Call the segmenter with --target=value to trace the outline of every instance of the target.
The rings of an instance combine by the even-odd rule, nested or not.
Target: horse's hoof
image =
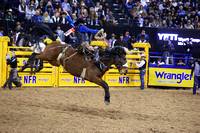
[[[107,101],[106,102],[105,100],[105,104],[108,105],[111,103]]]

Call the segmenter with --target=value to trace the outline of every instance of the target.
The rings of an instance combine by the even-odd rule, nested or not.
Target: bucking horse
[[[102,79],[103,75],[110,69],[111,65],[113,65],[114,64],[119,71],[120,72],[122,71],[123,65],[127,62],[126,57],[126,53],[124,49],[120,47],[116,47],[108,50],[106,50],[100,53],[100,61],[104,63],[106,65],[106,69],[102,71],[102,70],[99,69],[95,63],[95,61],[89,59],[86,55],[82,54],[76,50],[76,49],[69,45],[63,45],[59,42],[57,41],[53,41],[53,42],[47,45],[44,51],[40,55],[36,55],[35,58],[36,59],[47,61],[52,65],[54,66],[58,66],[62,65],[65,70],[71,74],[77,77],[80,77],[96,84],[103,87],[105,92],[105,103],[108,104],[110,103],[110,96],[109,87],[107,83]]]

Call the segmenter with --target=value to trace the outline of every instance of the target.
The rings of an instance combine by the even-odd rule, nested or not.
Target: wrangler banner
[[[191,75],[191,69],[185,69],[167,68],[149,67],[149,84],[147,85],[157,86],[161,86],[178,87],[193,87],[194,81],[192,76]]]

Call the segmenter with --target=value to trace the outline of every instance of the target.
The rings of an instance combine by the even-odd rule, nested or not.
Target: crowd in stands
[[[38,22],[49,23],[53,23],[68,24],[68,21],[66,15],[63,11],[68,11],[71,16],[73,20],[73,22],[75,22],[77,18],[81,18],[85,19],[85,21],[86,25],[99,26],[115,26],[115,19],[112,15],[112,12],[110,8],[111,7],[108,1],[102,0],[98,0],[94,1],[90,0],[15,0],[11,1],[7,1],[9,2],[5,5],[6,8],[1,7],[0,12],[0,20],[5,19],[9,21],[13,21],[27,23],[32,22],[36,23]]]
[[[63,11],[67,11],[70,15],[73,22],[76,22],[77,18],[83,18],[85,21],[85,25],[98,26],[117,26],[119,18],[113,15],[115,8],[112,4],[117,3],[122,12],[122,17],[123,17],[130,22],[136,22],[139,27],[167,28],[194,29],[200,29],[200,0],[157,0],[159,1],[151,0],[85,0],[6,0],[0,7],[0,20],[12,21],[16,24],[15,29],[12,29],[8,34],[11,40],[10,45],[15,46],[30,46],[30,38],[31,34],[29,32],[25,32],[21,25],[22,23],[24,24],[32,22],[35,23],[39,22],[46,23],[53,23],[57,25],[55,34],[63,43],[65,40],[64,31],[61,29],[60,24],[68,24],[69,22],[66,15]],[[136,35],[127,31],[125,33],[121,33],[116,40],[117,35],[113,34],[108,36],[107,40],[109,47],[120,46],[125,47],[131,51],[133,43],[138,42],[149,42],[149,36],[145,32],[145,30],[142,30],[141,34]],[[69,37],[70,39],[69,44],[75,44],[76,38],[73,32]],[[164,57],[171,57],[171,52],[164,52]],[[4,31],[1,29],[0,31]]]
[[[113,0],[7,0],[0,9],[0,20],[5,19],[11,21],[22,22],[26,23],[31,22],[58,23],[67,24],[68,22],[65,15],[63,11],[64,10],[68,11],[72,18],[75,23],[77,18],[84,18],[87,25],[100,26],[115,26],[119,18],[115,18],[113,15],[114,8],[112,4],[117,2]],[[138,23],[138,26],[143,27],[148,27],[175,28],[200,29],[200,0],[157,0],[159,1],[151,0],[117,0],[118,5],[123,12],[123,17],[129,20],[133,20]]]
[[[168,28],[175,28],[196,29],[200,29],[200,1],[198,0],[157,0],[159,1],[145,0],[138,1],[133,0],[129,0],[125,3],[124,4],[126,13],[129,19],[138,20],[140,28],[141,27],[152,27],[157,28],[155,27]]]

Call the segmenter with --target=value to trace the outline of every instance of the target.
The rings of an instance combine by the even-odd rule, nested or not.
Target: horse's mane
[[[126,55],[126,53],[124,49],[125,48],[119,47],[114,47],[114,48],[103,51],[100,51],[99,53],[100,57],[102,57],[109,58],[114,56],[117,55],[119,56]]]

